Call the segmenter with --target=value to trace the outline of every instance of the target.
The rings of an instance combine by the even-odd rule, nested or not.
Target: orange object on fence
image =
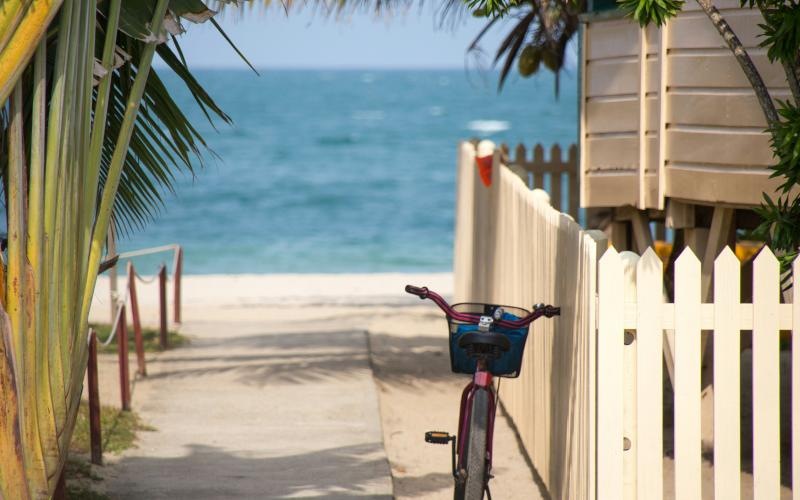
[[[479,175],[483,184],[487,187],[491,186],[492,180],[492,173],[493,155],[488,155],[490,156],[476,157],[476,162],[478,169]]]

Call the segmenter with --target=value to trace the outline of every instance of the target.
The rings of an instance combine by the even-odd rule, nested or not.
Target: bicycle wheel
[[[486,390],[477,390],[474,394],[470,411],[470,423],[467,438],[467,448],[463,465],[466,475],[463,481],[457,482],[454,496],[455,500],[483,500],[486,480],[487,429],[488,425],[489,402]]]

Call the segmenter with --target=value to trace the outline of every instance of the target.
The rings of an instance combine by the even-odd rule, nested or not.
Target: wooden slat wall
[[[669,22],[664,33],[649,27],[641,37],[639,25],[627,19],[587,20],[583,28],[582,94],[582,198],[585,206],[616,206],[631,204],[643,208],[663,208],[664,196],[709,203],[760,204],[763,191],[772,192],[778,184],[767,169],[773,162],[762,112],[744,75],[722,39],[701,10],[694,3],[687,3],[681,13]],[[741,9],[736,2],[714,3],[739,36],[776,98],[789,96],[781,66],[769,63],[764,49],[759,47],[761,14],[757,9]],[[614,176],[626,187],[609,193],[609,176]],[[638,173],[634,186],[621,178]],[[703,175],[703,182],[690,182],[693,174]],[[660,98],[663,91],[668,98],[663,104]],[[661,65],[662,54],[666,54],[666,65]],[[643,120],[644,134],[638,124]],[[642,53],[641,38],[646,45]]]
[[[568,216],[551,207],[547,193],[529,187],[529,173],[520,163],[507,167],[501,161],[502,155],[496,151],[491,187],[484,186],[477,177],[477,170],[463,146],[459,163],[455,243],[456,300],[506,304],[530,309],[533,304],[541,302],[561,305],[561,316],[552,320],[542,319],[532,325],[519,378],[504,380],[501,393],[502,402],[515,424],[527,452],[553,498],[595,498],[594,360],[594,319],[593,312],[596,283],[596,253],[607,246],[605,239],[599,243]],[[568,267],[557,263],[569,262]]]

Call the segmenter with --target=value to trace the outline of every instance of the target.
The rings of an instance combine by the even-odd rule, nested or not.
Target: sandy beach
[[[104,487],[113,498],[231,498],[350,498],[354,497],[452,499],[449,449],[423,443],[424,430],[455,430],[460,392],[468,379],[449,373],[445,321],[434,305],[403,293],[405,283],[425,285],[449,297],[452,293],[452,274],[415,274],[186,276],[183,281],[183,322],[179,330],[191,339],[191,345],[149,357],[148,377],[135,380],[133,407],[155,431],[141,434],[137,448],[107,459],[112,465],[103,469]],[[505,418],[497,423],[493,494],[497,498],[540,498],[540,491]],[[157,284],[137,283],[144,323],[157,324]],[[109,321],[108,278],[99,281],[92,314],[93,321]],[[105,383],[104,397],[113,399],[114,383]],[[109,361],[105,367],[112,381],[115,364]]]

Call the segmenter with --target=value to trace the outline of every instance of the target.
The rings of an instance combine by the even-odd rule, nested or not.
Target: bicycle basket
[[[496,376],[514,378],[519,375],[526,341],[529,330],[529,326],[517,329],[511,329],[496,327],[491,331],[503,334],[507,337],[511,344],[510,349],[498,358],[487,361],[489,372]],[[478,324],[460,322],[448,317],[447,319],[449,328],[451,369],[454,373],[474,374],[477,367],[477,360],[467,355],[467,350],[459,346],[459,339],[464,335],[470,332],[478,331]],[[475,303],[460,303],[452,306],[455,311],[459,312],[486,315],[490,315],[497,306],[489,304]],[[516,320],[529,314],[526,310],[514,307],[502,306],[504,311],[502,319],[507,320]]]

